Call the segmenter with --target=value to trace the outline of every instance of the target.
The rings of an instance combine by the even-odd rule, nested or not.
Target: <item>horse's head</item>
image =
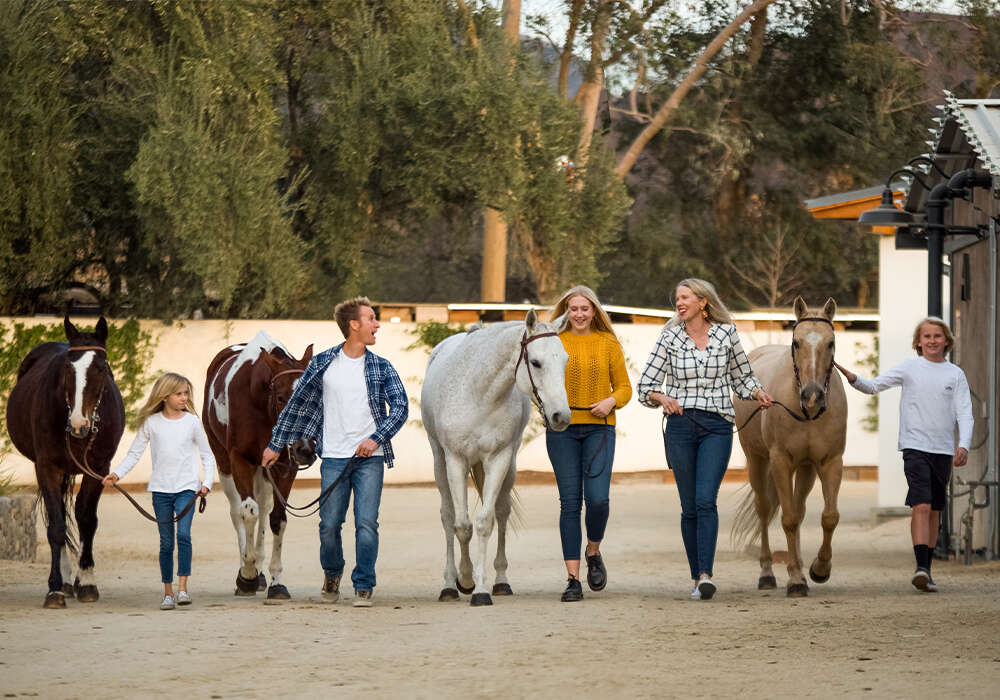
[[[71,322],[67,316],[64,320],[64,328],[69,345],[62,370],[62,385],[68,410],[67,431],[73,438],[83,438],[97,431],[98,409],[111,373],[107,360],[106,345],[108,330],[107,322],[103,316],[99,319],[94,333],[80,332]]]
[[[316,440],[312,439],[299,439],[292,443],[288,447],[289,453],[293,461],[300,466],[307,466],[312,464],[316,458]]]
[[[255,379],[259,380],[260,388],[267,390],[269,416],[273,424],[292,395],[296,382],[303,373],[312,357],[313,351],[313,346],[309,344],[301,360],[296,360],[279,348],[261,353],[260,361],[255,365],[254,372]]]
[[[796,319],[792,333],[792,360],[803,415],[813,419],[826,410],[830,377],[833,367],[835,348],[835,335],[832,320],[836,312],[837,306],[833,298],[829,298],[820,312],[810,312],[802,298],[798,297],[794,300],[793,309]]]
[[[526,317],[515,378],[518,388],[530,397],[543,413],[548,426],[557,431],[565,430],[570,424],[571,415],[565,388],[565,372],[568,356],[557,334],[562,318],[550,323],[539,322],[535,310],[530,310]]]

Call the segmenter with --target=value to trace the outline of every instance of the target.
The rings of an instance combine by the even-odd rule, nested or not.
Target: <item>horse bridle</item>
[[[302,375],[305,370],[296,368],[297,369],[289,369],[280,371],[272,375],[269,384],[269,401],[270,407],[274,412],[276,418],[279,412],[277,409],[277,398],[275,381],[280,376],[288,374],[295,374]]]
[[[794,376],[797,387],[801,393],[801,384],[799,370],[795,358],[794,335],[795,328],[801,323],[806,322],[820,322],[828,324],[832,329],[836,329],[832,321],[823,317],[803,317],[796,320],[792,327],[793,337],[793,343],[791,346],[791,353]],[[824,386],[824,394],[828,393],[828,389],[834,364],[833,356],[826,372]],[[827,409],[825,404],[816,415],[808,419],[808,412],[805,406],[802,405],[800,400],[800,407],[807,420],[817,420]]]
[[[90,425],[91,441],[93,437],[99,430],[99,408],[102,402],[105,391],[107,387],[107,382],[103,381],[98,398],[93,408],[90,420]],[[72,346],[67,349],[67,353],[77,351],[101,351],[105,352],[105,363],[110,370],[106,357],[106,348],[101,346]],[[71,412],[72,405],[69,399],[68,390],[65,396],[68,411]],[[70,434],[72,430],[68,415],[65,433]]]
[[[534,340],[546,337],[557,337],[559,333],[553,332],[547,332],[529,336],[526,328],[520,342],[520,353],[514,371],[515,378],[520,365],[523,359],[526,368],[534,402],[541,414],[546,429],[550,428],[543,402],[538,391],[531,372],[531,364],[527,352],[527,345]]]

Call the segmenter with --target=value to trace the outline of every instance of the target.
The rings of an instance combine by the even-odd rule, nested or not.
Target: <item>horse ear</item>
[[[552,324],[557,331],[557,332],[561,332],[567,327],[568,315],[569,313],[567,309],[563,314],[556,318],[551,321]]]
[[[534,309],[530,309],[526,315],[525,320],[525,324],[528,334],[532,334],[537,323],[537,315]]]
[[[822,312],[824,316],[829,320],[833,319],[836,313],[837,309],[837,305],[835,301],[831,296],[826,302],[823,308]]]
[[[805,316],[808,312],[808,307],[800,295],[795,298],[793,305],[793,310],[796,320],[798,320]]]
[[[304,365],[308,364],[311,359],[313,355],[313,344],[311,344],[306,348],[305,352],[299,363]]]
[[[101,344],[105,344],[108,336],[108,325],[105,317],[101,316],[96,325],[95,334]]]
[[[260,354],[273,374],[274,373],[281,370],[281,361],[273,356],[270,351],[265,351]]]
[[[71,342],[79,335],[78,331],[71,321],[67,315],[64,319],[64,329],[67,340]]]

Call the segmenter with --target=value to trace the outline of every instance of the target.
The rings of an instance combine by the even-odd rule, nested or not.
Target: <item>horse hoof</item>
[[[810,566],[809,573],[810,578],[815,582],[820,584],[824,583],[828,581],[830,577],[830,571],[825,575],[821,575],[816,572],[812,565]]]
[[[493,587],[492,591],[492,595],[499,596],[506,596],[513,595],[513,591],[508,583],[496,583]]]
[[[808,586],[804,581],[801,583],[790,583],[787,585],[786,592],[787,597],[808,597]]]
[[[476,593],[472,595],[471,604],[473,606],[489,606],[493,604],[490,594],[484,593]]]
[[[256,585],[257,583],[257,590],[260,591],[266,590],[268,588],[265,576],[261,571],[258,575]]]
[[[96,585],[84,585],[78,587],[76,593],[76,597],[79,602],[86,603],[98,601],[100,597],[98,589]]]
[[[291,597],[287,587],[281,584],[272,584],[267,590],[267,600],[290,600]]]
[[[66,608],[65,595],[62,591],[50,591],[46,596],[43,607],[47,609],[61,609]]]
[[[236,588],[234,592],[234,595],[244,597],[255,596],[258,589],[258,579],[254,578],[244,579],[238,572],[236,579]]]
[[[458,590],[462,593],[467,595],[473,593],[475,586],[474,584],[467,587],[463,586],[460,580],[456,580],[456,586]]]
[[[761,576],[758,581],[758,590],[771,590],[776,589],[777,585],[776,578],[772,575],[768,576]]]
[[[73,585],[68,583],[62,583],[62,592],[64,596],[71,598],[75,598],[75,589]]]
[[[447,602],[456,601],[460,599],[459,593],[457,589],[451,588],[445,588],[440,591],[438,602]]]

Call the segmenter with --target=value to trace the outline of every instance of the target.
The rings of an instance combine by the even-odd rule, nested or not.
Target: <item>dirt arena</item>
[[[755,557],[732,551],[727,534],[741,487],[725,483],[720,499],[722,530],[715,578],[720,591],[712,602],[692,601],[678,525],[679,506],[673,485],[652,483],[613,486],[611,520],[603,549],[609,570],[609,588],[570,605],[558,602],[564,581],[557,530],[558,507],[555,486],[524,486],[519,489],[526,522],[509,542],[510,580],[516,596],[495,598],[493,607],[472,609],[464,595],[461,603],[437,603],[445,552],[434,488],[387,488],[382,499],[378,581],[373,608],[321,602],[316,519],[291,521],[285,543],[285,579],[294,600],[275,606],[232,595],[237,563],[235,539],[221,490],[210,497],[208,510],[194,520],[193,606],[161,613],[156,528],[139,517],[123,497],[107,496],[101,500],[96,556],[101,601],[89,605],[70,600],[65,611],[42,610],[49,550],[40,546],[36,563],[0,561],[0,691],[4,697],[83,698],[183,697],[198,698],[353,697],[769,697],[996,698],[1000,681],[1000,564],[934,563],[939,594],[918,594],[908,582],[913,563],[906,519],[871,525],[876,485],[845,481],[841,494],[841,523],[834,538],[834,575],[826,585],[812,584],[809,598],[786,600],[783,590],[758,593]],[[804,536],[807,563],[820,543],[818,494],[812,494]],[[294,490],[294,503],[313,499],[316,489]],[[783,537],[775,529],[773,543],[783,548]],[[774,567],[783,587],[784,567]]]

